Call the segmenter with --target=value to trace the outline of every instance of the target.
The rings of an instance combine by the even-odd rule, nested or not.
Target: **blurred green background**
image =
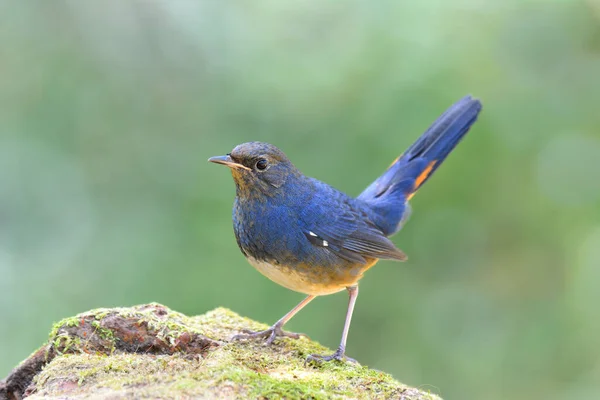
[[[0,378],[44,341],[53,321],[96,307],[123,306],[157,301],[184,313],[197,315],[220,305],[271,324],[304,297],[269,281],[247,264],[236,245],[230,219],[235,187],[227,170],[206,162],[207,157],[226,153],[239,143],[252,140],[268,141],[282,148],[301,170],[355,196],[359,193],[450,104],[469,92],[482,99],[485,108],[473,130],[413,200],[414,216],[393,241],[411,257],[408,263],[382,262],[364,278],[349,338],[348,354],[409,384],[439,393],[447,399],[596,399],[600,397],[600,91],[600,3],[596,1],[397,1],[84,1],[0,2]],[[303,332],[329,346],[338,346],[347,300],[345,293],[318,299],[290,322],[288,329]]]

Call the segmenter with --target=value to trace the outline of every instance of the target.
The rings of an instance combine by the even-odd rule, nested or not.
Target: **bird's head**
[[[275,193],[286,181],[289,177],[299,175],[298,171],[283,152],[271,144],[259,142],[250,142],[237,145],[228,155],[211,157],[208,161],[224,165],[230,168],[237,188],[238,194],[242,196],[255,194],[259,191],[267,195]]]

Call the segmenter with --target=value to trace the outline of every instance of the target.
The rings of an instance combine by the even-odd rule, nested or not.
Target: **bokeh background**
[[[281,147],[301,170],[355,196],[359,193],[450,104],[469,92],[482,99],[485,109],[473,130],[413,200],[413,217],[393,241],[411,257],[408,263],[382,262],[363,279],[349,340],[349,355],[402,381],[440,394],[447,399],[597,399],[600,395],[600,9],[599,1],[468,1],[214,1],[62,1],[0,2],[0,378],[45,340],[53,321],[96,307],[123,306],[157,301],[184,313],[197,315],[220,305],[271,324],[304,297],[269,282],[246,263],[236,245],[229,216],[235,189],[227,169],[206,162],[207,157],[226,153],[239,143],[252,140],[269,141]],[[347,299],[345,293],[316,300],[288,325],[334,348],[339,342]]]

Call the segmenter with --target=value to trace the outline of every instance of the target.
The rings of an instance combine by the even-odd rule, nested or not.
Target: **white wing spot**
[[[309,231],[309,234],[314,237],[317,237],[317,234],[313,233],[315,232]]]
[[[323,240],[323,245],[324,247],[328,247],[329,245],[329,243],[325,240]]]

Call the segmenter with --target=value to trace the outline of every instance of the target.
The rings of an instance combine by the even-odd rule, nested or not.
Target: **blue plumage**
[[[384,173],[359,195],[358,199],[368,204],[377,213],[374,218],[381,229],[388,236],[398,232],[406,218],[404,206],[412,196],[429,178],[464,136],[475,121],[482,107],[479,100],[467,96],[453,105],[436,120],[419,139],[408,148]]]
[[[237,338],[267,337],[270,343],[278,336],[296,336],[280,329],[294,314],[315,297],[347,289],[351,295],[342,342],[337,352],[330,356],[312,356],[313,359],[343,359],[347,333],[354,304],[358,291],[358,282],[366,271],[380,259],[404,261],[407,256],[387,238],[399,230],[410,214],[409,200],[439,166],[475,122],[482,104],[468,95],[456,103],[437,119],[425,133],[376,180],[355,199],[318,180],[304,176],[279,149],[267,143],[251,142],[238,145],[229,155],[211,158],[210,161],[230,166],[236,186],[236,197],[233,210],[234,231],[239,247],[251,264],[267,277],[285,287],[309,295],[306,299],[269,329],[249,335],[241,335]]]

